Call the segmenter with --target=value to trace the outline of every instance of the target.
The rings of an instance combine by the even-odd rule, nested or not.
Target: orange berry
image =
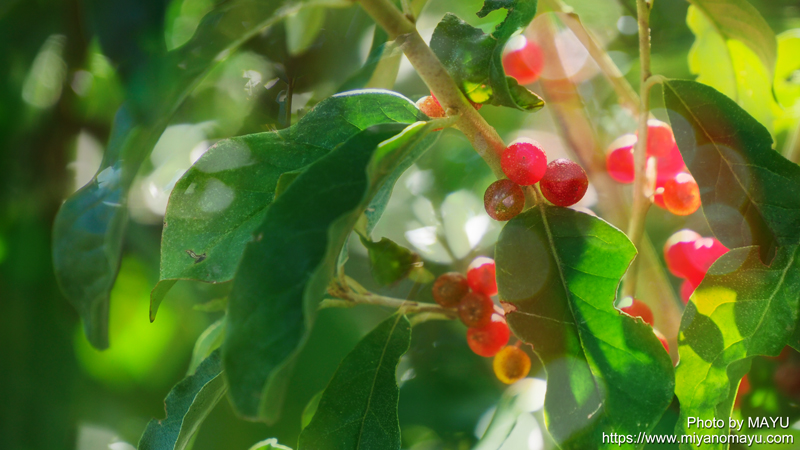
[[[699,187],[692,175],[685,172],[681,172],[672,179],[668,180],[664,185],[663,200],[667,210],[676,215],[683,216],[691,214],[698,210],[701,204],[701,200],[699,191]]]
[[[432,118],[442,118],[446,116],[445,112],[440,104],[436,98],[431,95],[423,97],[417,101],[416,105],[423,113]]]
[[[506,346],[499,351],[495,356],[493,362],[493,369],[498,379],[505,384],[511,384],[526,377],[530,371],[531,367],[531,362],[530,358],[524,351],[517,347],[513,346]]]

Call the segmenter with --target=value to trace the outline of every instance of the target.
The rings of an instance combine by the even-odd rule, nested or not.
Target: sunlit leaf
[[[283,191],[290,187],[302,168],[319,159],[341,143],[370,126],[385,123],[411,123],[425,118],[409,100],[388,91],[366,90],[337,95],[320,103],[297,123],[286,129],[228,139],[212,147],[179,181],[173,190],[166,214],[162,242],[160,283],[152,292],[151,319],[155,317],[158,306],[174,280],[189,279],[211,282],[224,282],[232,278],[245,247],[253,237],[253,232],[262,221],[278,190]],[[393,180],[380,190],[388,196],[394,184]]]
[[[539,109],[545,104],[541,98],[518,83],[514,78],[506,76],[502,64],[503,47],[514,34],[528,25],[536,14],[537,0],[488,0],[476,15],[483,17],[498,9],[508,9],[508,16],[490,35],[472,26],[452,14],[448,13],[437,26],[431,39],[431,47],[452,77],[471,101],[509,107],[527,111],[534,111]]]
[[[400,358],[409,348],[411,336],[411,326],[405,316],[396,315],[388,318],[361,340],[342,362],[324,392],[311,422],[303,431],[299,439],[300,448],[322,450],[348,450],[367,449],[400,450],[400,429],[397,412],[399,395],[395,372]]]
[[[199,365],[195,373],[187,377],[175,386],[165,400],[166,418],[161,420],[154,419],[149,422],[138,444],[138,450],[180,450],[188,448],[193,437],[204,420],[227,391],[221,373],[221,364],[219,350],[212,354]]]
[[[740,380],[749,369],[752,357],[758,355],[776,356],[792,338],[800,313],[800,247],[794,245],[780,247],[770,265],[766,266],[761,262],[758,247],[748,247],[731,250],[716,261],[692,297],[682,318],[679,339],[680,362],[676,371],[676,393],[681,405],[681,417],[676,426],[676,434],[698,433],[702,436],[728,434],[727,428],[689,429],[687,419],[694,416],[703,419],[713,418],[727,420],[731,413],[735,396]],[[714,444],[705,447],[715,449],[725,449],[728,445]],[[695,448],[685,444],[684,449]]]
[[[226,372],[231,388],[231,399],[239,413],[248,417],[259,417],[269,422],[276,418],[294,358],[306,337],[318,303],[324,296],[335,269],[341,249],[358,219],[385,181],[407,157],[418,153],[418,145],[427,148],[434,140],[427,133],[442,126],[440,121],[428,122],[419,122],[405,129],[403,124],[382,124],[362,131],[308,167],[269,207],[262,222],[253,232],[255,238],[248,243],[237,270],[230,298],[226,336],[223,346]]]
[[[619,448],[616,444],[603,444],[603,433],[636,434],[653,430],[672,399],[674,386],[672,362],[648,324],[620,313],[613,305],[620,280],[637,251],[623,233],[599,218],[565,208],[540,205],[510,220],[502,230],[496,249],[497,277],[499,292],[509,325],[517,337],[530,344],[543,363],[547,374],[546,418],[550,434],[562,449]]]
[[[775,93],[777,98],[783,106],[788,108],[796,105],[800,95],[800,58],[796,57],[800,54],[800,29],[793,29],[780,34],[778,37],[778,56],[775,77]]]
[[[700,0],[690,6],[687,17],[687,23],[696,37],[688,57],[690,70],[698,76],[697,81],[714,87],[735,101],[769,129],[773,130],[773,121],[783,113],[773,99],[772,84],[776,58],[776,42],[774,34],[760,15],[746,0],[730,0],[716,1]]]
[[[677,143],[689,169],[699,184],[704,213],[715,236],[729,249],[753,245],[760,246],[765,262],[776,247],[800,242],[800,167],[784,158],[772,149],[772,140],[768,131],[733,101],[711,87],[692,81],[671,80],[664,83],[664,98]]]
[[[755,7],[746,0],[689,0],[693,7],[703,14],[713,25],[717,33],[726,41],[733,40],[740,41],[753,51],[770,74],[774,73],[777,50],[774,32]]]

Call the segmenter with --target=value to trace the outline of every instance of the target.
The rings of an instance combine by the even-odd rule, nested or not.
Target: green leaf
[[[772,86],[776,63],[777,47],[775,36],[758,11],[745,0],[695,0],[688,10],[687,23],[696,37],[688,57],[691,72],[698,75],[697,81],[713,87],[730,97],[772,131],[775,118],[783,114],[773,97]]]
[[[220,352],[216,351],[201,363],[194,374],[186,377],[172,389],[165,400],[166,418],[161,420],[154,419],[149,422],[138,444],[138,450],[181,450],[186,448],[204,420],[225,393],[226,389],[221,372]]]
[[[200,335],[195,343],[188,371],[188,375],[194,373],[198,366],[217,349],[221,346],[224,336],[224,316],[213,323]]]
[[[410,273],[412,269],[419,265],[421,259],[419,255],[387,238],[381,238],[379,242],[374,242],[369,239],[362,236],[361,241],[368,251],[373,278],[380,284],[385,285],[391,285],[407,277]]]
[[[734,248],[755,245],[760,246],[766,262],[777,246],[800,243],[800,167],[788,161],[772,149],[772,140],[768,131],[734,102],[713,88],[692,81],[670,80],[664,83],[664,98],[676,140],[689,169],[699,185],[704,213],[715,236],[728,248]]]
[[[359,217],[396,167],[404,164],[407,157],[418,154],[418,147],[427,148],[436,137],[427,135],[434,129],[442,127],[443,121],[419,122],[404,129],[402,124],[382,124],[362,131],[308,167],[268,209],[262,223],[254,231],[255,239],[248,243],[237,270],[229,300],[228,318],[225,341],[223,345],[226,372],[231,388],[231,399],[238,412],[248,417],[259,417],[269,422],[275,420],[294,357],[305,340],[314,318],[317,305],[322,299],[333,276],[341,249]]]
[[[693,7],[703,14],[712,24],[717,33],[726,41],[736,40],[746,45],[758,58],[771,75],[773,74],[777,55],[777,45],[774,33],[757,9],[746,0],[689,0]]]
[[[325,155],[338,145],[370,126],[386,123],[412,123],[425,117],[408,99],[388,91],[367,90],[345,93],[324,100],[292,127],[275,132],[261,133],[224,140],[214,146],[184,174],[173,190],[165,217],[162,244],[160,281],[151,295],[151,321],[155,316],[159,305],[174,280],[189,279],[211,282],[224,282],[232,278],[247,243],[253,239],[253,232],[262,221],[278,190],[289,189],[301,169]],[[197,255],[205,255],[202,260],[191,257],[188,250]],[[393,182],[386,188],[391,192]]]
[[[775,81],[775,93],[778,100],[783,106],[789,108],[795,105],[800,97],[800,58],[796,58],[800,51],[800,28],[789,30],[778,35],[778,57],[776,66]]]
[[[569,209],[541,205],[521,214],[507,223],[503,229],[496,247],[497,282],[509,325],[517,337],[530,344],[544,364],[548,379],[545,411],[549,432],[562,449],[619,448],[616,444],[601,445],[603,433],[637,434],[642,431],[651,431],[672,400],[674,380],[671,360],[648,325],[621,313],[613,307],[619,281],[637,251],[623,233],[601,219]]]
[[[506,76],[502,64],[503,48],[511,37],[530,23],[536,14],[537,0],[487,0],[477,15],[483,17],[498,9],[508,9],[508,14],[505,20],[497,26],[492,34],[486,34],[481,30],[470,25],[449,12],[437,26],[431,39],[431,47],[461,89],[471,101],[515,108],[526,111],[535,111],[543,107],[544,103],[540,97],[517,83],[514,78]]]
[[[311,422],[319,406],[320,400],[324,391],[320,391],[312,397],[307,404],[304,409],[301,416],[301,430],[306,428]]]
[[[775,257],[769,266],[762,264],[757,246],[731,250],[715,262],[701,284],[692,296],[682,318],[679,337],[680,362],[676,372],[676,393],[681,405],[681,417],[676,426],[676,434],[698,433],[702,435],[728,434],[727,428],[690,429],[686,426],[688,417],[725,419],[730,415],[736,391],[743,375],[749,370],[752,357],[758,355],[776,356],[791,339],[798,321],[800,302],[800,246],[779,247]],[[724,449],[728,445],[711,445],[707,448]],[[686,450],[692,446],[681,446]]]
[[[326,11],[324,7],[315,6],[301,9],[297,12],[286,17],[286,43],[289,54],[293,56],[299,55],[305,52],[314,42],[321,31],[325,21]]]
[[[396,382],[396,369],[400,358],[409,348],[411,336],[411,326],[405,316],[395,315],[387,319],[361,340],[342,362],[322,395],[318,408],[311,422],[300,435],[299,444],[300,449],[327,450],[347,450],[366,449],[399,450],[401,445],[398,412],[399,389]]]
[[[85,332],[92,345],[101,349],[108,347],[108,310],[109,294],[117,274],[127,216],[128,191],[140,166],[149,154],[174,113],[203,77],[232,51],[259,32],[306,4],[326,3],[326,0],[304,2],[285,0],[258,2],[247,0],[234,0],[220,3],[204,17],[191,40],[176,50],[153,57],[130,78],[127,103],[117,112],[107,150],[98,172],[90,182],[66,200],[56,216],[53,234],[53,257],[55,274],[62,291],[81,316]]]

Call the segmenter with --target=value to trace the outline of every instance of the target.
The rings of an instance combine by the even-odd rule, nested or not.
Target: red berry
[[[434,283],[432,290],[434,300],[443,307],[456,307],[465,295],[469,294],[469,288],[466,277],[457,272],[449,272],[439,276]]]
[[[526,140],[513,143],[506,148],[501,157],[501,167],[505,175],[514,183],[525,186],[537,183],[544,175],[547,168],[547,160],[546,155],[538,142],[530,140]]]
[[[546,173],[540,182],[542,193],[546,199],[555,205],[564,207],[573,205],[582,199],[588,188],[588,179],[586,174],[581,166],[572,161],[563,158],[554,160],[548,164]]]
[[[496,295],[498,291],[496,280],[496,265],[493,259],[486,257],[478,257],[473,260],[468,267],[467,274],[467,282],[470,288],[475,292],[490,296]]]
[[[471,292],[464,296],[458,306],[458,311],[461,321],[468,327],[481,328],[487,325],[491,322],[491,318],[494,311],[494,304],[490,297],[476,292]]]
[[[423,97],[417,101],[416,105],[421,111],[429,117],[434,118],[441,118],[446,116],[445,112],[435,97],[432,95]]]
[[[646,151],[649,156],[664,157],[668,155],[676,145],[672,131],[668,124],[655,119],[649,119],[648,124],[647,149]]]
[[[467,331],[467,342],[472,351],[478,355],[485,357],[491,357],[497,354],[508,342],[510,335],[510,331],[504,320],[495,314],[492,322],[481,328],[469,328]]]
[[[686,167],[681,153],[677,145],[673,145],[671,149],[665,156],[656,158],[656,180],[658,185],[659,181],[662,184],[671,179],[672,179],[679,173],[686,170]]]
[[[695,286],[698,286],[709,269],[718,258],[727,253],[728,249],[719,241],[713,237],[702,238],[695,241],[693,247],[690,251],[690,263],[693,269],[691,272],[694,276],[686,278]],[[696,274],[702,274],[699,278]]]
[[[694,293],[695,287],[689,280],[684,280],[680,288],[680,293],[681,299],[685,305],[688,304],[692,294]]]
[[[487,189],[484,195],[484,204],[487,214],[494,219],[498,221],[507,221],[517,216],[522,210],[524,206],[525,200],[523,192],[519,185],[507,179],[494,181]]]
[[[493,369],[495,374],[500,381],[506,384],[512,384],[526,377],[530,371],[531,365],[530,357],[521,349],[515,346],[504,346],[495,356],[493,362]]]
[[[738,388],[734,404],[734,408],[738,408],[740,406],[741,402],[743,396],[750,392],[751,388],[749,381],[748,375],[745,374],[740,383]]]
[[[699,234],[689,229],[683,229],[673,234],[666,242],[664,246],[664,256],[667,268],[674,275],[681,278],[692,279],[696,279],[703,276],[705,272],[697,272],[691,261],[694,245],[697,240],[702,238]]]
[[[654,325],[654,317],[652,311],[644,302],[636,299],[626,298],[620,306],[619,310],[631,316],[641,318],[646,323],[652,326]]]
[[[544,63],[543,53],[540,47],[536,43],[525,40],[523,46],[517,50],[510,51],[503,56],[502,63],[506,74],[513,77],[522,85],[533,83],[538,79],[543,69]]]
[[[688,172],[681,172],[672,179],[667,181],[664,186],[663,199],[668,211],[676,215],[683,216],[691,214],[697,211],[701,204],[699,187],[694,178]]]
[[[687,279],[693,290],[700,284],[711,265],[728,250],[722,243],[715,238],[704,238],[691,230],[681,230],[668,239],[664,248],[665,261],[670,272],[679,277]]]
[[[668,354],[669,352],[669,346],[667,340],[664,335],[657,330],[653,329],[653,331],[656,336],[659,340],[666,351]]]
[[[613,179],[621,183],[632,183],[634,179],[634,160],[633,149],[636,142],[636,136],[632,134],[628,134],[622,136],[614,141],[609,147],[610,151],[607,155],[606,160],[606,167],[609,174]]]

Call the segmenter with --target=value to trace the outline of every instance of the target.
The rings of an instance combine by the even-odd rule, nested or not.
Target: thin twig
[[[506,146],[495,129],[489,125],[469,103],[433,52],[418,33],[413,23],[389,0],[360,0],[362,7],[399,45],[412,65],[445,110],[448,116],[459,116],[456,127],[464,133],[476,151],[487,163],[498,178],[502,177],[499,161],[499,156]]]
[[[325,298],[319,305],[318,309],[333,308],[347,308],[362,304],[382,306],[402,311],[407,314],[418,313],[434,313],[449,319],[453,319],[457,318],[457,310],[446,308],[434,303],[423,303],[374,294],[359,294],[351,291],[347,292],[335,292],[336,298]]]
[[[649,90],[652,85],[650,81],[650,32],[649,25],[650,5],[644,0],[637,0],[637,9],[639,32],[639,46],[641,73],[640,86],[640,104],[638,122],[638,138],[634,151],[635,175],[633,189],[633,204],[627,233],[635,247],[639,249],[644,231],[646,216],[651,203],[645,192],[646,188],[646,153],[649,110]],[[635,296],[639,263],[640,258],[635,258],[626,274],[623,284],[622,296]]]
[[[638,95],[605,50],[601,46],[591,31],[586,28],[571,7],[565,4],[560,0],[542,0],[546,5],[561,18],[564,23],[573,33],[587,50],[589,54],[598,66],[615,91],[621,103],[636,115],[639,111],[640,100]]]

